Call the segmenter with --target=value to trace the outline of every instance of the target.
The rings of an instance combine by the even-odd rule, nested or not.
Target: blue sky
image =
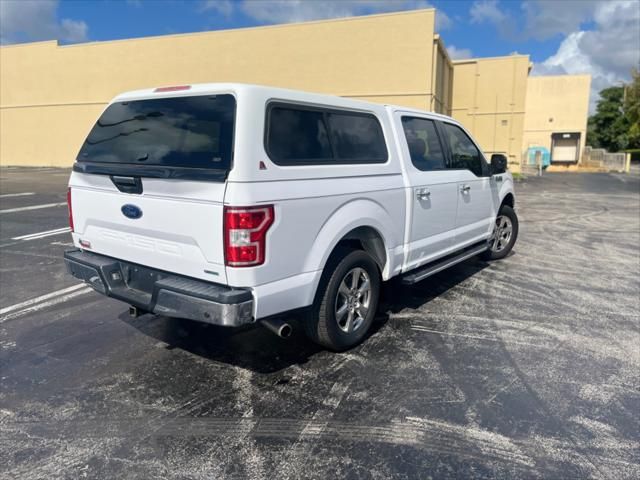
[[[176,33],[248,27],[282,22],[278,21],[278,15],[273,15],[273,19],[248,14],[241,1],[223,2],[202,2],[194,0],[132,0],[107,0],[93,1],[61,0],[57,17],[83,20],[88,26],[88,40],[107,40]],[[468,49],[476,56],[495,56],[508,54],[515,51],[529,53],[534,61],[542,61],[555,52],[562,38],[559,33],[543,41],[524,38],[511,38],[500,36],[491,22],[471,23],[469,13],[474,1],[391,2],[365,2],[362,8],[352,10],[359,14],[408,9],[413,7],[432,6],[445,14],[447,19],[443,29],[439,29],[447,44],[463,49]],[[503,10],[518,14],[519,2],[504,2]],[[217,9],[210,6],[215,3],[232,6],[228,14],[224,7]],[[309,14],[306,19],[322,17],[322,9],[318,8],[318,15]],[[322,0],[307,0],[313,4],[321,4]],[[285,20],[286,14],[282,14],[280,19]],[[358,2],[338,2],[345,4]]]
[[[157,35],[246,27],[433,7],[437,8],[437,30],[443,38],[451,55],[457,58],[507,55],[514,52],[529,54],[534,64],[533,74],[591,73],[593,92],[629,79],[632,66],[638,68],[640,61],[640,0],[355,0],[0,0],[0,39],[3,44],[50,39],[56,39],[61,43],[100,41]],[[598,95],[591,95],[593,104]]]

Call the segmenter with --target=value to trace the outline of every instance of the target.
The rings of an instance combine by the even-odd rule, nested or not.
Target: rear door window
[[[107,108],[90,132],[77,157],[77,162],[92,162],[96,163],[210,169],[229,171],[232,161],[234,125],[236,106],[235,98],[228,94],[138,100],[114,103]]]
[[[369,114],[338,111],[331,109],[326,109],[293,105],[273,104],[268,108],[267,119],[267,129],[265,137],[265,148],[272,161],[279,165],[304,165],[382,163],[386,162],[388,157],[384,136],[376,116]]]
[[[434,121],[428,119],[413,117],[402,117],[402,123],[412,163],[418,169],[424,171],[441,170],[446,168],[445,157],[443,151]]]

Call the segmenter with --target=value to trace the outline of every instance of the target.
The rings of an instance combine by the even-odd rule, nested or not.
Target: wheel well
[[[380,272],[384,270],[387,260],[386,250],[383,238],[377,230],[371,227],[363,226],[354,229],[347,233],[338,243],[334,248],[332,255],[338,249],[342,247],[347,247],[366,251],[375,261],[379,268]]]
[[[512,209],[514,206],[514,197],[512,193],[508,193],[503,200],[501,204],[501,206],[506,205],[510,206]]]

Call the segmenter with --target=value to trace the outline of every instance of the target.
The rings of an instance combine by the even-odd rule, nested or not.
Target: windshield
[[[91,162],[134,165],[215,169],[228,171],[231,164],[236,101],[232,94],[214,95],[152,99],[114,103],[107,108],[90,132],[77,157],[77,162]]]

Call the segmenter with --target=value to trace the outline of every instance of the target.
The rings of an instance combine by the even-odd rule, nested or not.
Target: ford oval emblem
[[[126,204],[121,207],[121,210],[123,214],[123,215],[131,219],[138,219],[142,217],[142,210],[138,207],[132,204]]]

